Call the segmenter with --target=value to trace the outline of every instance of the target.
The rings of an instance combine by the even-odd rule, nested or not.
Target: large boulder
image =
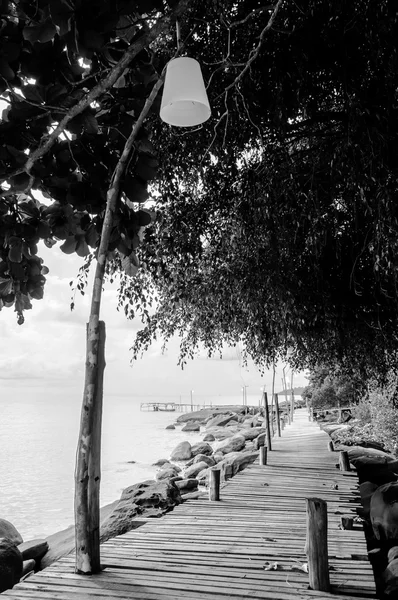
[[[359,485],[359,491],[361,499],[362,508],[362,512],[361,516],[366,519],[370,519],[370,507],[371,497],[378,487],[377,484],[367,481],[365,481]]]
[[[180,461],[189,460],[192,456],[191,444],[187,441],[182,441],[184,442],[180,442],[172,452],[170,458],[171,460]]]
[[[156,480],[159,481],[176,477],[179,473],[182,470],[175,465],[168,464],[170,465],[165,464],[156,474]]]
[[[20,576],[22,577],[26,576],[28,574],[33,573],[36,569],[36,561],[33,559],[28,559],[30,560],[23,561],[22,575]]]
[[[170,424],[168,425],[167,425],[165,429],[168,430],[175,430],[175,425],[171,424]]]
[[[227,412],[229,413],[219,415],[210,419],[206,424],[206,429],[208,429],[215,426],[222,427],[226,425],[232,421],[237,421],[238,417],[236,414]]]
[[[196,456],[200,454],[203,455],[210,455],[214,452],[210,444],[204,441],[203,441],[192,445],[191,450],[192,456]]]
[[[390,482],[396,481],[397,477],[398,467],[397,461],[391,455],[379,450],[371,448],[364,448],[357,446],[351,448],[347,448],[349,459],[357,471],[360,482],[368,480],[380,485]]]
[[[33,559],[36,561],[40,561],[43,556],[45,555],[49,548],[48,543],[45,539],[36,539],[26,542],[24,542],[18,546],[23,558],[23,561],[27,561]]]
[[[237,434],[232,437],[225,440],[219,442],[215,444],[215,449],[214,447],[215,452],[220,452],[224,454],[227,454],[231,452],[237,452],[244,448],[246,440],[245,440],[244,436],[240,435],[241,434]]]
[[[266,444],[266,433],[262,433],[255,439],[254,446],[257,451],[260,447],[267,445]]]
[[[231,437],[237,433],[238,429],[237,427],[233,427],[229,428],[229,427],[224,428],[220,427],[215,427],[207,432],[214,436],[214,439],[219,441]]]
[[[195,463],[204,462],[210,467],[215,465],[216,463],[214,459],[210,456],[209,456],[202,454],[197,454],[193,460],[193,464]]]
[[[22,537],[13,524],[5,519],[0,519],[0,538],[4,538],[16,545],[20,545],[23,541]]]
[[[376,538],[382,541],[390,540],[398,540],[398,482],[391,482],[381,486],[376,489],[371,498],[370,505],[370,516],[373,529]]]
[[[167,459],[160,459],[153,463],[152,467],[153,466],[157,466],[161,467],[166,464],[170,464],[170,461]]]
[[[124,489],[120,499],[113,511],[104,521],[101,526],[101,542],[105,541],[111,538],[129,531],[135,527],[134,519],[140,516],[149,517],[159,517],[172,509],[181,502],[180,492],[174,483],[164,480],[156,482],[152,480],[147,480]]]
[[[199,432],[200,430],[200,423],[199,423],[192,421],[193,422],[189,422],[180,430],[183,432]]]
[[[15,543],[4,537],[0,539],[0,593],[8,589],[11,589],[14,585],[18,583],[22,575],[23,565],[23,561],[22,556]]]
[[[176,482],[175,485],[177,486],[181,493],[185,493],[199,489],[198,488],[198,480],[194,478],[186,478]]]
[[[384,597],[393,599],[398,597],[398,557],[390,562],[385,570],[382,575],[382,578],[384,586]]]
[[[194,478],[198,473],[204,469],[208,468],[208,466],[206,462],[202,461],[202,462],[195,463],[189,467],[185,470],[184,475],[185,479]]]
[[[244,436],[246,441],[250,441],[255,439],[256,438],[261,434],[265,432],[265,428],[254,427],[253,428],[247,429],[242,429],[239,433]]]
[[[208,441],[206,442],[214,441],[215,439],[214,435],[212,433],[208,433],[204,436],[203,440],[204,442]]]
[[[221,469],[221,476],[222,480],[227,480],[234,476],[235,474],[244,469],[250,464],[254,462],[258,457],[258,452],[231,452],[216,466]]]

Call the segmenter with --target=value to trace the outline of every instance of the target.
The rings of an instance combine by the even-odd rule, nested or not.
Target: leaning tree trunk
[[[164,81],[164,73],[154,86],[136,123],[126,143],[113,175],[111,185],[107,194],[107,201],[94,279],[91,308],[87,331],[86,368],[82,410],[75,471],[75,533],[76,555],[75,572],[82,574],[93,574],[101,571],[99,544],[100,523],[99,512],[102,399],[102,384],[105,361],[99,350],[104,349],[105,337],[105,325],[99,320],[101,299],[109,241],[113,223],[113,217],[120,191],[120,185],[137,135]]]

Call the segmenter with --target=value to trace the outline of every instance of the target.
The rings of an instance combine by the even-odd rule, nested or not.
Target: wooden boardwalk
[[[339,530],[340,516],[355,516],[359,504],[356,491],[356,474],[340,472],[335,466],[339,455],[327,451],[328,436],[314,423],[309,422],[306,410],[296,410],[294,423],[286,427],[281,438],[273,438],[273,451],[268,453],[268,466],[252,465],[224,485],[221,491],[221,501],[210,503],[206,498],[187,501],[160,519],[147,521],[142,527],[103,544],[101,557],[105,568],[101,574],[91,577],[74,575],[74,556],[66,557],[2,595],[6,598],[51,600],[138,599],[146,600],[199,599],[203,600],[226,599],[310,600],[332,598],[339,600],[375,598],[375,591],[372,570],[367,558],[366,545],[361,525],[350,531]],[[320,497],[328,502],[330,575],[332,594],[308,590],[308,574],[301,569],[306,560],[304,549],[306,524],[305,497]]]

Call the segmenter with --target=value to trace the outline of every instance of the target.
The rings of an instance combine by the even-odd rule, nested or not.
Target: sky
[[[75,309],[71,312],[70,307],[72,291],[69,282],[75,278],[83,260],[76,255],[64,255],[57,246],[49,249],[41,245],[38,252],[50,270],[48,275],[43,300],[32,300],[33,309],[25,312],[25,324],[18,325],[13,307],[0,310],[0,398],[8,397],[14,400],[30,398],[44,399],[56,393],[68,396],[82,395],[84,379],[85,347],[85,334],[89,311],[90,287],[84,297],[78,293],[75,298]],[[222,359],[216,358],[208,359],[205,353],[187,364],[182,371],[178,364],[178,339],[173,340],[165,354],[161,353],[161,343],[155,343],[141,360],[131,362],[131,346],[141,322],[127,320],[123,313],[117,311],[116,286],[107,286],[103,296],[100,318],[106,322],[106,365],[104,387],[104,394],[110,396],[148,397],[148,401],[175,401],[190,402],[190,390],[199,404],[211,396],[236,396],[236,402],[240,401],[243,386],[247,386],[248,403],[257,404],[263,386],[270,393],[272,384],[272,371],[268,371],[263,376],[253,364],[243,367],[239,348],[226,348]],[[294,386],[307,385],[307,380],[302,372],[294,376]],[[282,365],[278,365],[276,376],[276,391],[281,391]]]

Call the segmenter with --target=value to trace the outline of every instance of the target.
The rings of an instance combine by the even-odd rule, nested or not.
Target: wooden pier
[[[101,574],[89,577],[74,574],[74,556],[66,557],[3,594],[3,598],[53,600],[135,599],[150,600],[225,600],[232,599],[297,600],[361,600],[375,597],[375,587],[362,527],[355,519],[359,505],[356,473],[337,470],[338,453],[328,451],[328,436],[309,420],[305,409],[295,411],[294,422],[284,428],[281,439],[274,436],[266,465],[252,465],[221,486],[220,501],[210,502],[207,497],[187,501],[160,519],[148,521],[141,527],[102,545],[101,559],[104,569]],[[328,519],[328,550],[331,593],[308,589],[307,557],[304,552],[306,537],[306,499],[314,496],[327,501]],[[350,530],[341,529],[342,517],[354,517],[354,528]]]

